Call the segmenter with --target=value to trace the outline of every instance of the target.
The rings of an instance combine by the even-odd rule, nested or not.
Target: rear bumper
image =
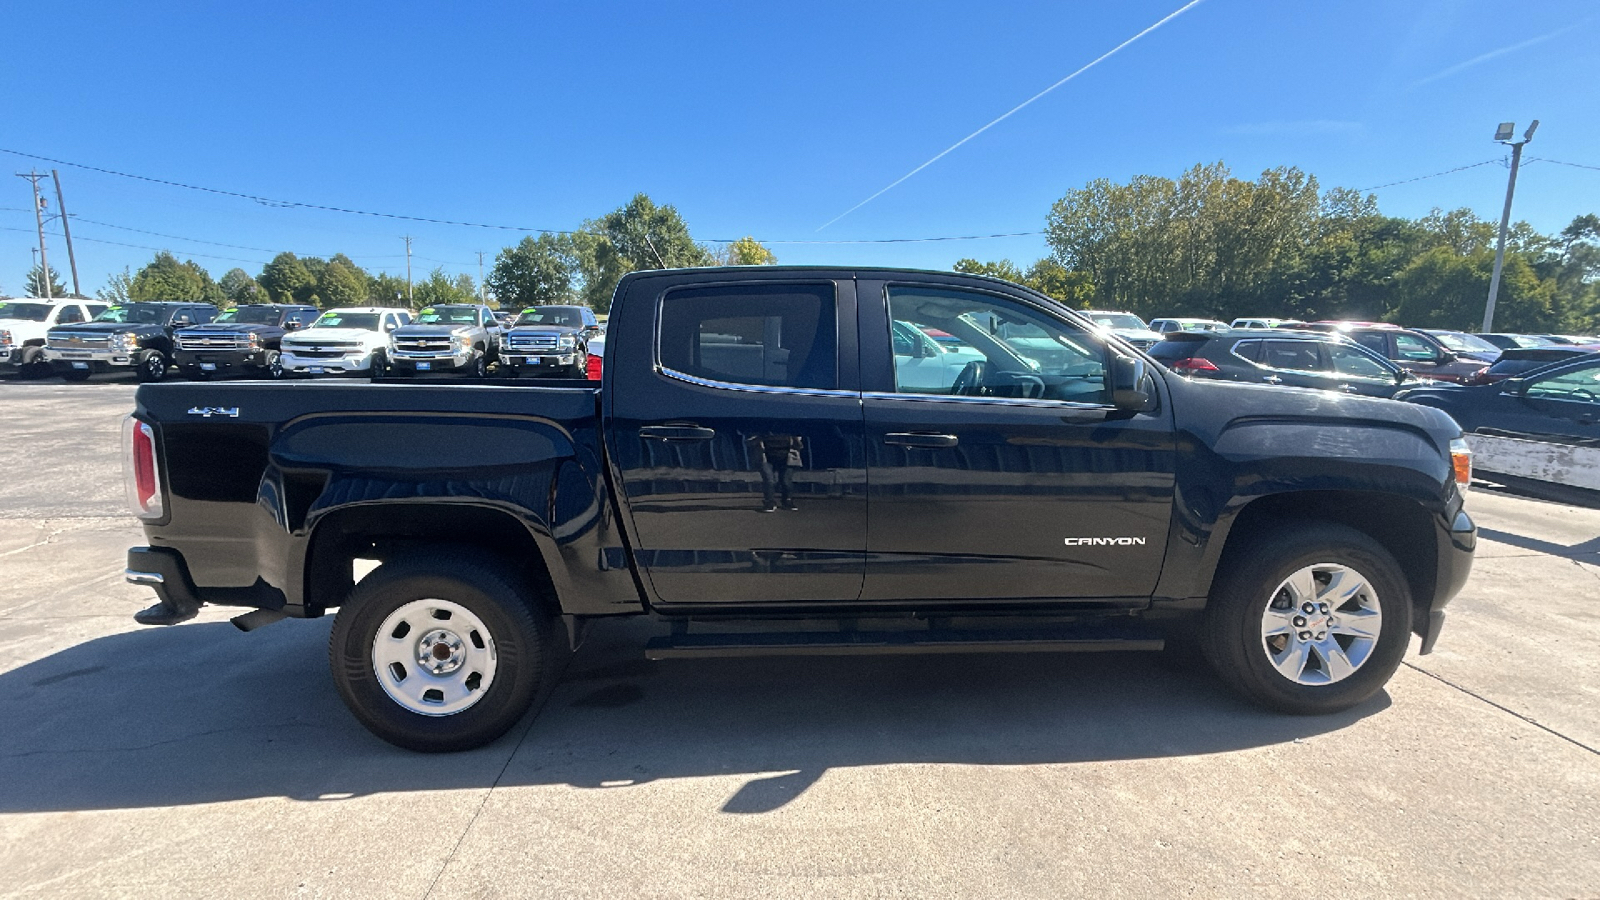
[[[125,578],[129,583],[150,587],[154,590],[161,604],[176,613],[192,613],[202,605],[183,557],[177,551],[165,548],[135,547],[128,550]]]
[[[1439,520],[1437,563],[1434,595],[1425,607],[1419,602],[1413,622],[1413,631],[1422,638],[1421,654],[1430,653],[1437,641],[1445,620],[1445,608],[1464,586],[1471,572],[1476,543],[1476,525],[1463,509],[1458,509],[1448,522]]]

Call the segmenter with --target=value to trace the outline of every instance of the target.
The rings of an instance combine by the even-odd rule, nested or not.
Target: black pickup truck
[[[384,740],[422,751],[469,749],[497,738],[527,711],[556,654],[598,616],[651,615],[670,625],[643,649],[648,657],[987,651],[1154,650],[1197,645],[1227,685],[1265,706],[1297,714],[1347,709],[1383,688],[1416,633],[1428,653],[1470,568],[1476,532],[1462,505],[1471,464],[1457,426],[1440,411],[1384,400],[1175,377],[1056,301],[1004,281],[945,272],[767,267],[649,271],[624,276],[613,300],[603,382],[485,380],[472,384],[217,383],[143,386],[125,429],[130,494],[149,544],[129,551],[127,579],[154,587],[160,601],[135,617],[145,625],[183,622],[204,603],[254,608],[235,619],[241,629],[338,610],[329,654],[335,686],[358,719]],[[901,339],[912,328],[937,340]]]
[[[286,333],[305,327],[318,318],[321,312],[317,307],[301,305],[251,304],[236,306],[224,311],[210,323],[177,330],[174,336],[176,347],[173,361],[186,377],[196,380],[227,373],[241,373],[274,379],[283,377],[284,371],[280,357],[281,340]]]
[[[56,326],[47,332],[45,356],[57,374],[69,381],[86,381],[92,374],[130,369],[140,382],[160,382],[173,364],[175,330],[210,322],[217,316],[218,310],[211,304],[171,302],[135,302],[107,307],[89,323]]]

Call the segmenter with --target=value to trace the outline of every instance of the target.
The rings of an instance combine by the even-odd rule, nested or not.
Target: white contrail
[[[1191,0],[1185,5],[1131,37],[1104,54],[1034,95],[965,137],[859,203],[819,227],[816,231],[821,231],[907,180],[943,157],[1022,109],[1114,55],[1131,44],[1197,5],[1204,0]]]
[[[1585,21],[1488,52],[1425,77],[1408,85],[1408,89],[1415,88],[1425,84],[1451,76],[1464,70],[1501,56],[1517,52],[1563,35],[1587,23],[1586,19]]]

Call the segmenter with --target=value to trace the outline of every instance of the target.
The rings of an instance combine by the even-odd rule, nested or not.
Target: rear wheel
[[[161,350],[147,350],[138,356],[134,365],[137,381],[149,383],[158,382],[164,379],[170,364],[168,357]]]
[[[400,747],[423,752],[448,752],[476,748],[499,738],[527,712],[543,684],[548,666],[549,617],[536,609],[532,592],[521,577],[494,558],[463,550],[458,553],[431,553],[384,564],[358,583],[337,615],[330,640],[330,664],[337,689],[354,716],[375,735]]]
[[[1268,708],[1295,714],[1330,714],[1354,706],[1382,689],[1402,661],[1410,635],[1411,597],[1403,572],[1390,553],[1366,534],[1338,524],[1304,523],[1282,528],[1238,549],[1214,585],[1203,628],[1203,651],[1221,679],[1241,694]]]

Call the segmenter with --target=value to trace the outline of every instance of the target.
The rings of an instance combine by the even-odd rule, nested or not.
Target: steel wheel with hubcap
[[[475,748],[501,737],[528,710],[544,681],[548,660],[549,617],[520,573],[493,555],[464,548],[417,552],[385,563],[365,577],[352,591],[338,612],[330,640],[330,667],[341,697],[359,721],[377,736],[398,746],[426,752],[447,752]]]
[[[483,378],[487,377],[488,360],[486,355],[478,355],[471,364],[470,375],[475,378]]]
[[[37,380],[49,377],[52,371],[52,365],[45,359],[43,347],[29,347],[24,350],[22,362],[18,370],[19,377],[25,380]]]
[[[1216,578],[1201,633],[1205,655],[1224,682],[1260,704],[1286,712],[1308,714],[1335,712],[1356,705],[1379,691],[1398,668],[1410,637],[1411,597],[1404,573],[1393,557],[1370,536],[1346,526],[1315,522],[1288,522],[1264,531],[1232,554]]]
[[[285,373],[282,363],[280,351],[269,350],[266,354],[262,372],[264,377],[275,380],[283,378]]]

